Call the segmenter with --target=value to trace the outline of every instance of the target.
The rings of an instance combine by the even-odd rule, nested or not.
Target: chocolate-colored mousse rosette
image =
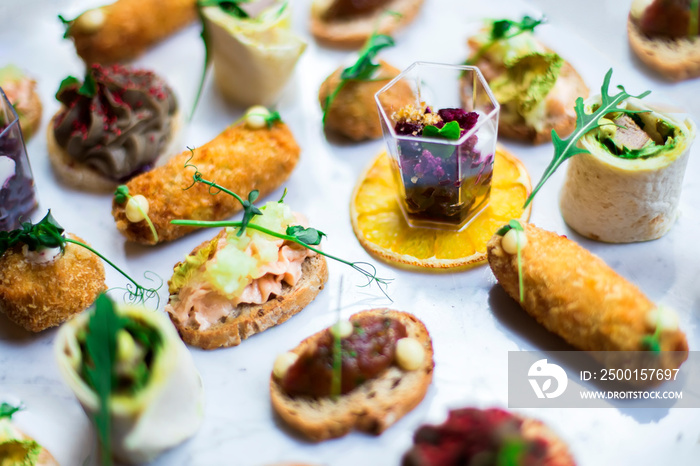
[[[111,191],[119,184],[162,163],[167,155],[172,154],[173,139],[179,128],[179,114],[177,100],[172,90],[163,79],[152,72],[115,65],[108,67],[94,65],[88,69],[83,83],[71,75],[63,80],[56,95],[62,106],[48,126],[47,137],[50,160],[57,177],[66,184],[91,191]]]

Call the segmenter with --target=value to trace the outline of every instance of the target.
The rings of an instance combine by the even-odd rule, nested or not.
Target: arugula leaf
[[[112,301],[102,293],[95,302],[95,309],[90,317],[87,330],[85,350],[87,354],[83,356],[84,371],[87,383],[94,389],[99,401],[99,410],[94,416],[94,420],[101,446],[101,461],[103,465],[111,464],[111,418],[109,406],[109,402],[115,378],[113,372],[117,356],[117,333],[123,328],[124,320],[116,314]]]
[[[129,191],[127,186],[125,185],[120,185],[116,190],[114,193],[114,198],[116,203],[121,205],[122,204],[126,202],[127,202],[129,195]]]
[[[234,17],[241,19],[245,19],[250,18],[247,12],[240,7],[238,3],[247,3],[251,0],[198,0],[198,7],[203,7],[212,6],[219,7],[223,11]]]
[[[341,72],[341,80],[360,80],[362,81],[370,79],[375,71],[375,70],[381,66],[373,61],[377,54],[384,48],[391,47],[395,45],[393,38],[387,35],[381,34],[373,34],[360,52],[358,59],[355,63]]]
[[[86,97],[94,97],[97,92],[97,84],[93,76],[91,68],[86,73],[84,81],[82,85],[78,90],[77,93]]]
[[[59,99],[59,95],[66,91],[67,89],[80,86],[80,82],[75,76],[69,76],[61,81],[59,88],[54,97],[58,100]]]
[[[359,53],[357,61],[352,65],[342,70],[339,83],[332,93],[326,97],[323,107],[323,121],[324,125],[328,110],[335,98],[347,81],[366,81],[371,80],[374,73],[381,65],[373,61],[377,54],[383,49],[395,45],[393,38],[387,35],[374,33],[369,38]]]
[[[20,405],[21,406],[14,406],[4,402],[0,406],[0,419],[4,418],[11,419],[14,414],[24,409],[24,407]]]
[[[642,98],[648,95],[650,90],[635,96],[628,94],[622,85],[618,85],[619,93],[614,95],[609,95],[609,86],[613,70],[612,67],[607,73],[601,88],[601,105],[592,113],[586,113],[582,97],[578,97],[575,104],[575,108],[577,117],[575,129],[568,138],[562,140],[554,130],[552,130],[552,140],[554,147],[554,157],[535,188],[525,202],[524,207],[527,207],[544,184],[564,161],[580,153],[589,153],[588,151],[577,146],[578,140],[591,130],[601,126],[599,120],[607,114],[613,112],[632,114],[641,112],[617,107],[621,102],[630,97]]]
[[[299,225],[293,226],[288,226],[286,230],[286,234],[295,238],[304,243],[308,245],[316,245],[320,244],[323,237],[327,235],[321,231],[311,228],[305,228]]]
[[[529,16],[525,15],[520,22],[505,19],[501,20],[496,20],[491,23],[491,29],[489,35],[490,40],[485,43],[474,55],[465,61],[465,65],[473,65],[497,42],[503,40],[507,40],[526,32],[532,33],[537,26],[546,22],[546,18],[536,19]]]
[[[458,121],[450,121],[441,128],[439,128],[433,125],[426,125],[423,129],[422,135],[425,137],[436,138],[442,138],[450,140],[458,140],[461,134],[461,130]]]

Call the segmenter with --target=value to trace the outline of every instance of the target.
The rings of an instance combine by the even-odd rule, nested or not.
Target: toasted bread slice
[[[540,144],[551,141],[552,130],[556,131],[559,136],[564,137],[570,134],[574,130],[576,123],[575,102],[578,97],[587,98],[589,94],[589,90],[583,79],[569,62],[564,62],[557,81],[545,98],[545,112],[536,125],[527,122],[524,117],[517,113],[514,105],[501,104],[498,132],[499,136],[529,142],[533,144]],[[501,63],[492,62],[487,55],[475,63],[489,83],[506,72],[505,66]],[[474,51],[478,48],[475,41],[470,39],[469,43]]]
[[[69,186],[94,192],[112,192],[122,183],[106,177],[101,173],[93,168],[71,157],[65,149],[58,145],[54,135],[54,123],[57,113],[51,120],[47,128],[47,147],[52,167],[58,179]],[[170,128],[170,133],[167,144],[155,161],[156,166],[164,165],[171,157],[177,154],[178,148],[178,135],[182,123],[179,110],[173,117]]]
[[[632,49],[639,59],[651,68],[670,80],[677,81],[693,78],[700,76],[700,37],[680,39],[660,38],[650,37],[643,33],[638,26],[636,19],[631,12],[628,18],[627,28],[628,38]]]
[[[230,315],[206,329],[202,329],[190,323],[181,321],[170,311],[170,307],[166,308],[181,337],[187,344],[205,349],[215,349],[221,347],[237,346],[244,339],[284,322],[299,312],[314,299],[323,288],[328,278],[328,272],[326,260],[322,255],[318,254],[306,258],[302,266],[302,277],[293,287],[283,283],[282,294],[275,296],[271,296],[269,300],[263,304],[248,304],[242,303],[237,306],[235,315]],[[194,249],[191,254],[195,254],[199,249],[209,244],[212,240],[207,240]],[[180,291],[171,289],[171,299]],[[175,268],[182,264],[178,263]]]
[[[322,18],[333,0],[314,0],[312,5],[310,27],[311,32],[316,39],[325,45],[342,48],[360,48],[375,31],[379,34],[391,34],[412,21],[420,9],[424,0],[392,0],[383,7],[365,15],[355,16],[347,18],[330,20]]]
[[[497,408],[482,409],[476,408],[463,408],[450,411],[447,421],[440,425],[424,425],[414,434],[414,446],[403,456],[402,466],[454,466],[464,464],[495,464],[490,462],[482,463],[477,459],[495,457],[507,444],[521,441],[534,444],[537,448],[524,448],[517,464],[532,464],[552,466],[574,466],[575,462],[566,445],[552,430],[539,420],[528,418]],[[435,452],[441,452],[436,457]]]
[[[408,313],[386,309],[374,309],[355,314],[355,318],[370,314],[383,315],[396,319],[405,325],[408,336],[421,342],[425,350],[425,357],[421,367],[413,371],[404,371],[394,364],[378,377],[368,381],[336,400],[329,397],[315,399],[303,397],[291,397],[284,392],[275,376],[271,375],[270,384],[271,403],[274,409],[285,422],[310,440],[320,441],[345,435],[354,429],[377,435],[381,433],[418,405],[423,399],[432,380],[433,369],[434,365],[432,343],[428,331],[420,320]],[[292,352],[298,354],[302,353],[319,338],[322,332],[318,332],[304,340]]]

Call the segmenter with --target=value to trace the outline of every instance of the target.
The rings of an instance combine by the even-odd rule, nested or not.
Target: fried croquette
[[[20,244],[6,251],[0,258],[0,310],[12,321],[30,331],[38,332],[60,324],[89,307],[101,292],[106,289],[104,267],[99,257],[80,246],[68,243],[64,251],[53,262],[46,264],[34,264],[26,259]],[[83,242],[78,236],[70,235],[73,239]]]
[[[69,24],[66,35],[73,39],[78,54],[88,65],[93,63],[108,64],[130,60],[140,55],[148,48],[192,22],[196,19],[196,0],[119,0],[111,4],[86,11]]]
[[[134,178],[126,184],[131,195],[143,195],[148,201],[148,214],[158,234],[158,242],[172,241],[193,230],[193,227],[170,225],[172,219],[213,220],[226,219],[242,209],[241,204],[233,197],[201,183],[194,184],[195,171],[199,171],[205,179],[213,181],[245,198],[250,191],[257,189],[261,197],[270,193],[289,177],[299,158],[300,149],[288,127],[282,123],[274,123],[271,128],[250,129],[243,123],[229,127],[209,143],[192,151],[187,150],[171,159],[164,165]],[[115,200],[112,211],[118,229],[131,241],[147,244],[157,244],[146,221],[133,223],[128,220],[125,209],[126,203],[118,205]]]
[[[648,316],[658,308],[634,285],[619,275],[602,260],[567,238],[523,222],[527,243],[521,250],[524,299],[520,302],[517,254],[508,254],[502,247],[502,236],[496,234],[487,244],[488,262],[499,283],[510,296],[521,304],[523,308],[543,326],[580,350],[591,351],[646,351],[643,338],[655,334],[657,324]],[[677,328],[665,328],[658,335],[659,350],[662,352],[660,367],[678,367],[687,356],[688,345],[684,333]],[[682,352],[676,355],[663,353],[670,351]]]
[[[380,67],[375,77],[370,81],[347,80],[343,84],[327,110],[325,120],[325,127],[355,141],[359,141],[378,138],[382,136],[382,129],[374,97],[376,93],[398,75],[401,71],[381,60]],[[415,101],[412,91],[408,84],[402,81],[390,89],[383,98],[384,104],[392,108],[400,108]],[[323,110],[327,99],[341,83],[341,74],[344,68],[340,67],[322,83],[319,92],[319,102]]]

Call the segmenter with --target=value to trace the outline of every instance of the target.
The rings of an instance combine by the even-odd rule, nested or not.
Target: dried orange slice
[[[376,157],[357,183],[351,201],[351,220],[355,234],[364,248],[374,256],[391,264],[409,268],[432,269],[463,269],[486,263],[486,243],[498,229],[512,219],[526,221],[530,218],[531,204],[526,210],[522,207],[531,190],[530,178],[522,162],[498,145],[495,158],[491,192],[489,205],[461,231],[440,230],[431,228],[415,228],[408,225],[400,208],[396,194],[397,188],[391,172],[389,155],[382,153]]]

